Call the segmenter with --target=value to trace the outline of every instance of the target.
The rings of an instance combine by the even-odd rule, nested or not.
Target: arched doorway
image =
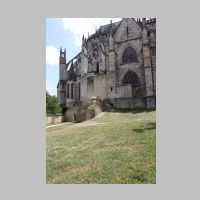
[[[124,76],[122,80],[122,84],[125,85],[129,85],[127,84],[131,85],[131,89],[132,95],[131,93],[132,97],[132,108],[134,108],[134,96],[135,96],[134,92],[134,88],[140,86],[140,82],[138,77],[136,73],[132,71],[128,71]]]

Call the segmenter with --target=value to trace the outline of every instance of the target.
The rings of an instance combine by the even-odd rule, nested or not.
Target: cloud
[[[66,30],[70,31],[73,35],[74,39],[73,42],[76,46],[80,47],[82,42],[82,37],[84,33],[84,36],[88,37],[88,31],[90,35],[94,33],[95,33],[95,29],[97,29],[102,25],[109,24],[111,19],[107,18],[64,18],[62,19],[63,23],[63,28]],[[113,23],[114,22],[119,21],[122,19],[120,18],[112,18]]]
[[[46,47],[46,64],[55,65],[59,63],[59,51],[52,45],[50,45]]]

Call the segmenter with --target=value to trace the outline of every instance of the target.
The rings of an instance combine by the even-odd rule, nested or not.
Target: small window
[[[64,58],[64,54],[62,52],[61,56]]]
[[[97,65],[96,72],[99,73],[99,62],[97,62]]]
[[[127,37],[129,33],[129,29],[127,25],[127,31],[126,29],[127,33]]]
[[[112,91],[113,89],[111,86],[110,90]]]

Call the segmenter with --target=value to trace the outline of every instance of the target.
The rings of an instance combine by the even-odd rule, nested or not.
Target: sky
[[[52,95],[57,95],[57,85],[59,77],[59,55],[60,47],[66,48],[66,56],[67,62],[80,52],[83,33],[87,38],[89,32],[89,36],[94,33],[101,25],[109,24],[111,19],[113,23],[122,19],[120,18],[46,18],[46,90]]]

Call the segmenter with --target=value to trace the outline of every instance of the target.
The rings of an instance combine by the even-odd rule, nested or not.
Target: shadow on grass
[[[116,109],[113,111],[109,111],[112,113],[116,113],[114,112],[121,113],[132,113],[134,114],[146,112],[146,113],[154,111],[156,111],[156,108],[147,108],[149,109],[145,108],[136,108],[132,109]],[[87,121],[86,119],[84,120],[77,120],[72,123],[76,124]],[[96,118],[94,117],[90,119]]]
[[[140,127],[142,128],[133,129],[133,132],[141,133],[149,130],[152,130],[156,129],[156,123],[154,122],[149,122],[145,124],[145,126]]]
[[[148,113],[149,112],[156,111],[156,109],[154,108],[145,108],[147,109],[143,108],[137,108],[133,109],[117,109],[113,112],[127,113],[136,113],[134,114],[138,113],[147,112]]]

